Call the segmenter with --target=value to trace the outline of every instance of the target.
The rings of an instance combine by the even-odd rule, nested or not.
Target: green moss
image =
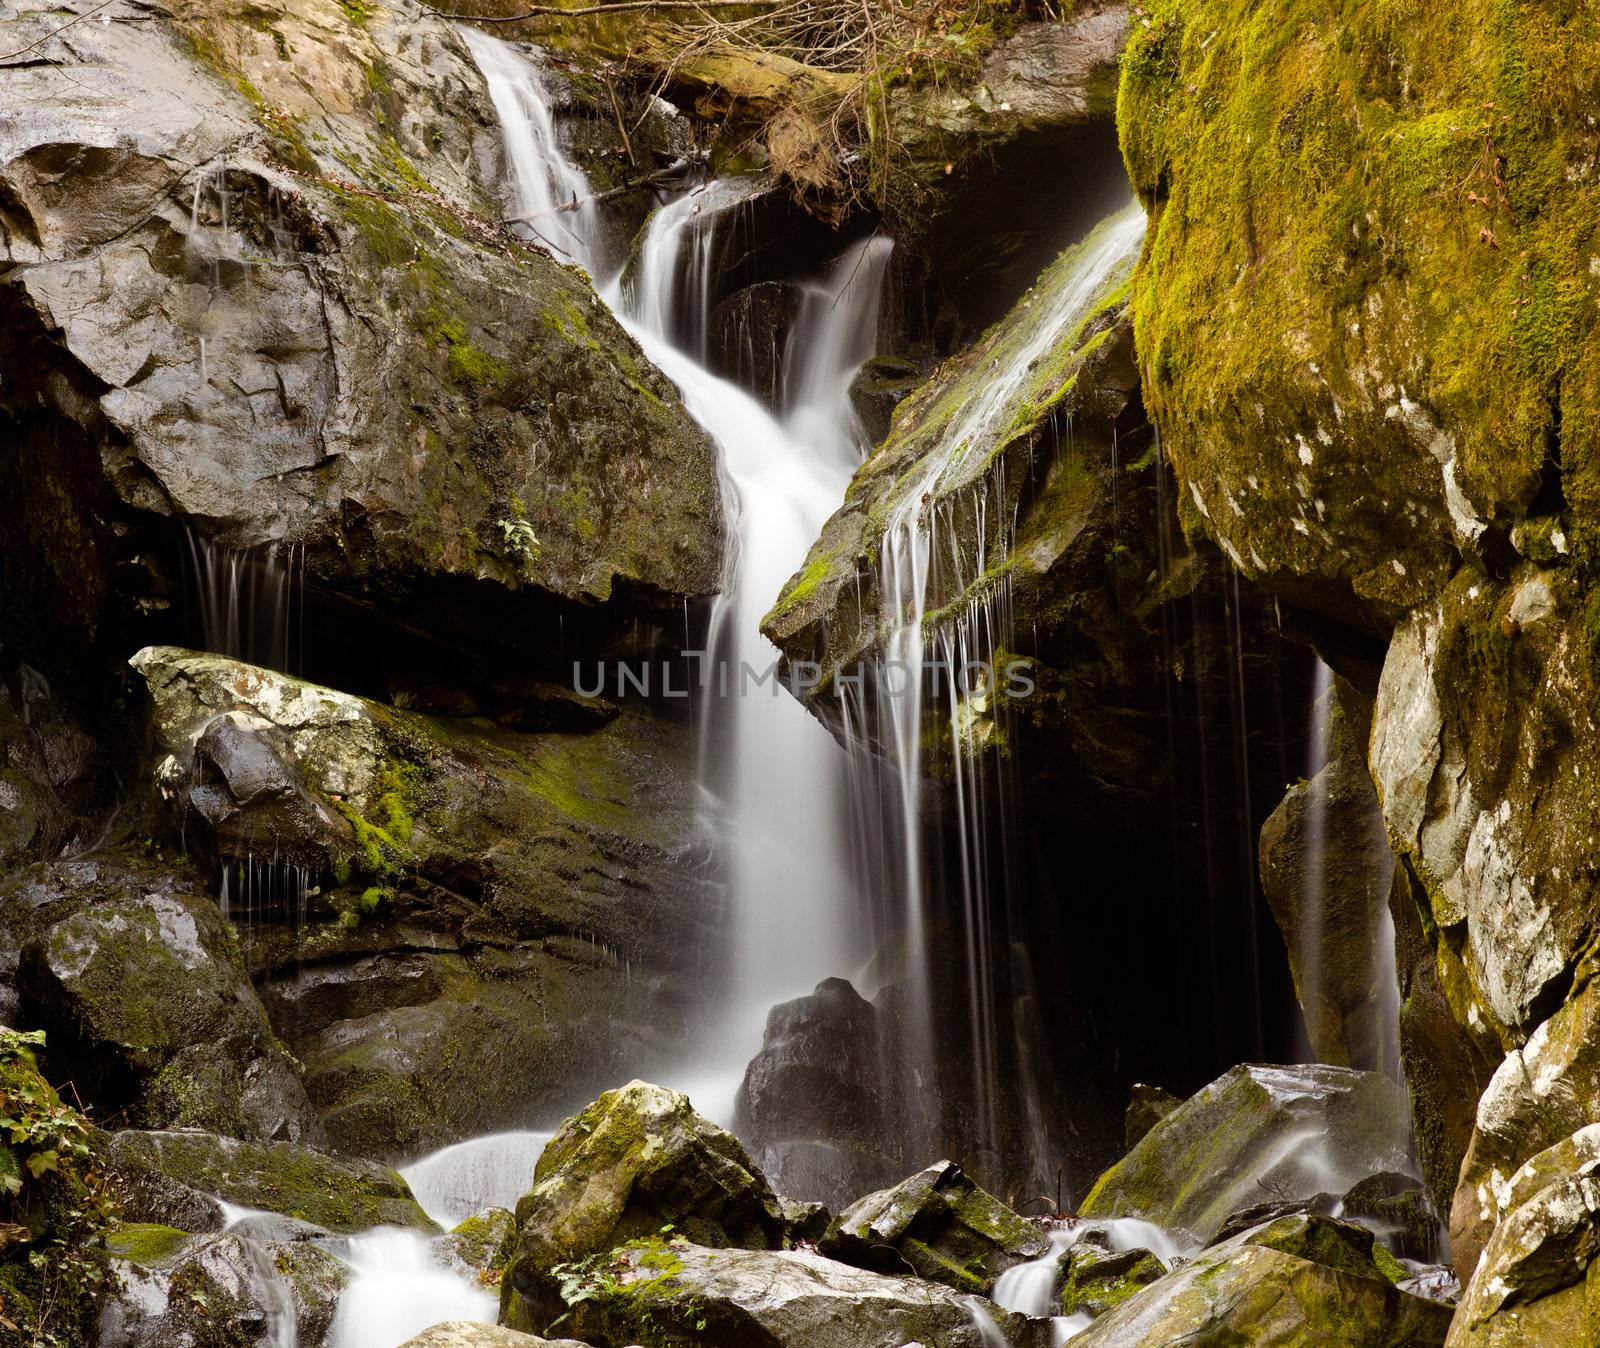
[[[458,318],[438,318],[433,331],[433,341],[448,345],[448,368],[453,379],[463,386],[475,388],[504,381],[509,370],[504,362],[488,355],[475,346],[470,339],[464,322]]]
[[[105,1249],[109,1256],[146,1266],[158,1264],[171,1257],[192,1237],[189,1233],[165,1225],[140,1223],[117,1224],[107,1232],[105,1238]]]

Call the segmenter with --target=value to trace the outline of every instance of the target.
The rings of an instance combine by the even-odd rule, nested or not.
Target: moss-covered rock
[[[48,1030],[51,1067],[74,1080],[84,1099],[139,1126],[201,1128],[256,1139],[313,1137],[317,1127],[297,1064],[274,1033],[246,972],[237,938],[211,898],[200,895],[192,873],[139,850],[124,849],[23,869],[0,886],[0,904],[18,938],[18,1012],[24,1022]]]
[[[1124,58],[1118,120],[1129,170],[1152,219],[1133,304],[1147,396],[1199,524],[1221,541],[1244,573],[1309,606],[1381,632],[1402,611],[1439,590],[1461,556],[1499,555],[1556,535],[1569,556],[1587,553],[1582,523],[1517,530],[1587,496],[1587,427],[1592,421],[1596,278],[1590,271],[1597,194],[1588,108],[1600,77],[1594,13],[1488,0],[1451,12],[1350,5],[1318,8],[1287,0],[1249,9],[1168,0],[1148,7]]]
[[[964,1292],[987,1295],[1006,1268],[1041,1257],[1050,1247],[1043,1233],[976,1185],[957,1165],[943,1160],[891,1188],[864,1197],[835,1217],[818,1248],[824,1253],[849,1264],[885,1273],[913,1270],[917,1275]]]
[[[1141,1289],[1165,1276],[1168,1268],[1151,1251],[1138,1248],[1111,1252],[1087,1241],[1072,1246],[1062,1261],[1062,1276],[1058,1306],[1063,1315],[1086,1314],[1095,1318],[1126,1300]]]
[[[7,364],[37,377],[9,383],[3,412],[29,449],[6,462],[8,574],[39,582],[12,591],[20,630],[41,646],[79,648],[100,629],[170,603],[178,578],[177,533],[158,517],[193,519],[200,534],[235,550],[291,538],[315,590],[378,622],[512,646],[550,621],[552,603],[602,611],[597,624],[614,632],[645,608],[673,614],[720,583],[722,513],[713,447],[579,273],[515,239],[479,173],[499,132],[483,82],[455,27],[408,0],[362,6],[361,21],[320,0],[241,8],[195,0],[134,29],[85,28],[74,41],[116,94],[66,79],[53,58],[23,69],[17,95],[36,111],[8,151],[4,348]],[[23,8],[6,22],[8,48],[43,40],[56,20],[47,7]],[[115,557],[142,555],[113,574]]]
[[[786,1226],[778,1201],[736,1137],[696,1113],[685,1095],[637,1081],[606,1094],[564,1124],[539,1157],[532,1190],[517,1204],[517,1235],[502,1285],[502,1323],[538,1333],[564,1312],[560,1267],[603,1255],[630,1240],[655,1238],[673,1232],[704,1246],[773,1249],[781,1244]]]
[[[412,1156],[477,1132],[555,1120],[632,1067],[668,1058],[704,994],[691,952],[717,949],[718,904],[699,878],[700,839],[694,804],[681,790],[693,771],[693,745],[687,728],[630,711],[585,732],[527,734],[490,723],[410,713],[211,655],[155,647],[134,658],[155,699],[163,782],[186,823],[190,844],[233,877],[234,908],[272,1014],[308,1070],[309,1089],[334,1147],[364,1155]],[[204,738],[221,717],[240,718],[260,757],[282,768],[285,787],[272,793],[245,791],[215,767]],[[279,870],[251,871],[251,859],[276,855]],[[238,881],[255,875],[254,901]]]
[[[563,1338],[553,1339],[525,1334],[504,1327],[465,1321],[447,1321],[434,1326],[406,1342],[401,1348],[586,1348],[577,1341]]]
[[[1233,1213],[1261,1202],[1265,1193],[1283,1200],[1307,1200],[1323,1193],[1338,1194],[1377,1172],[1410,1172],[1408,1111],[1404,1091],[1386,1076],[1321,1065],[1286,1067],[1247,1065],[1235,1068],[1194,1095],[1156,1124],[1126,1157],[1101,1176],[1081,1205],[1082,1216],[1133,1216],[1187,1232],[1203,1243],[1213,1239]]]
[[[1131,1150],[1157,1124],[1182,1103],[1182,1098],[1161,1087],[1143,1083],[1136,1083],[1131,1087],[1129,1100],[1124,1117],[1126,1150]]]
[[[280,1214],[334,1232],[357,1232],[382,1224],[435,1231],[398,1173],[374,1162],[346,1160],[288,1142],[247,1142],[196,1131],[127,1131],[99,1135],[95,1152],[130,1195],[122,1207],[129,1216],[145,1223],[181,1220],[188,1195],[202,1195],[240,1207]]]
[[[564,1271],[570,1307],[561,1325],[601,1348],[621,1348],[640,1343],[679,1348],[900,1348],[909,1343],[937,1344],[942,1348],[992,1348],[998,1341],[1012,1348],[1046,1348],[1053,1340],[1050,1324],[1006,1312],[932,1282],[861,1271],[807,1252],[703,1248],[684,1241],[653,1239],[633,1242]]]
[[[1141,1348],[1169,1344],[1218,1345],[1244,1343],[1300,1348],[1436,1348],[1444,1343],[1451,1323],[1450,1307],[1397,1290],[1374,1255],[1370,1232],[1320,1217],[1289,1217],[1255,1228],[1217,1246],[1113,1307],[1072,1341],[1087,1348]]]

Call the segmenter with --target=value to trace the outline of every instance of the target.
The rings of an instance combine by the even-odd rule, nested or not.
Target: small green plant
[[[501,551],[511,559],[529,566],[538,559],[541,546],[531,524],[519,515],[511,518],[502,518],[495,523],[501,538]]]

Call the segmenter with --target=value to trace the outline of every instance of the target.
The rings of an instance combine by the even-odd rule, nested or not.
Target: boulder
[[[1600,1243],[1600,1125],[1590,1125],[1533,1157],[1497,1187],[1494,1194],[1497,1222],[1466,1287],[1448,1343],[1450,1348],[1534,1348],[1538,1345],[1592,1342],[1600,1328],[1600,1303],[1591,1273]]]
[[[126,1348],[167,1348],[171,1345],[210,1342],[264,1348],[289,1341],[310,1348],[323,1345],[348,1273],[341,1261],[309,1240],[258,1241],[231,1234],[193,1236],[164,1227],[124,1227],[107,1235],[107,1254],[118,1283],[101,1308],[98,1326],[99,1342]]]
[[[788,1197],[840,1207],[889,1179],[894,1159],[888,1149],[883,1098],[883,1061],[877,1012],[845,979],[831,978],[820,982],[812,994],[776,1006],[768,1013],[762,1050],[748,1065],[736,1099],[735,1130],[745,1140],[774,1187]]]
[[[1164,1277],[1169,1270],[1150,1250],[1139,1248],[1117,1251],[1108,1250],[1085,1240],[1070,1247],[1061,1264],[1062,1276],[1058,1300],[1061,1314],[1069,1316],[1080,1313],[1096,1317],[1131,1297],[1142,1288]]]
[[[1125,1146],[1130,1151],[1158,1123],[1183,1103],[1182,1098],[1161,1087],[1136,1082],[1130,1089],[1129,1101],[1125,1113]]]
[[[683,1242],[658,1240],[632,1243],[571,1269],[566,1283],[571,1306],[562,1325],[602,1348],[620,1348],[641,1342],[675,1348],[900,1348],[913,1342],[948,1348],[1044,1348],[1052,1342],[1049,1322],[1024,1318],[931,1282],[867,1272],[842,1265],[810,1252],[709,1249]]]
[[[1311,779],[1292,786],[1260,830],[1258,851],[1262,887],[1286,945],[1313,1056],[1323,1063],[1397,1073],[1399,1056],[1394,1027],[1399,996],[1388,908],[1395,867],[1378,798],[1365,762],[1371,704],[1343,679],[1333,679],[1321,717],[1339,733],[1328,733],[1327,761]]]
[[[518,1329],[541,1331],[563,1312],[561,1267],[604,1253],[628,1241],[673,1231],[706,1246],[773,1249],[783,1241],[785,1222],[778,1200],[735,1136],[694,1112],[686,1095],[639,1081],[608,1092],[563,1125],[538,1158],[532,1189],[516,1205],[517,1230],[502,1285],[502,1321]]]
[[[521,1333],[504,1327],[465,1321],[450,1321],[441,1323],[406,1341],[400,1348],[587,1348],[576,1340],[545,1338]]]
[[[830,1226],[818,1249],[828,1256],[856,1266],[888,1273],[910,1270],[923,1278],[942,1283],[962,1292],[988,1295],[1000,1274],[1012,1266],[1042,1257],[1051,1244],[1037,1226],[1024,1220],[979,1187],[957,1165],[943,1160],[889,1189],[867,1195],[842,1212]]]
[[[417,1204],[400,1174],[373,1161],[346,1160],[287,1142],[248,1142],[195,1131],[126,1131],[97,1135],[95,1154],[114,1178],[126,1220],[175,1226],[188,1222],[197,1230],[218,1229],[221,1215],[215,1201],[290,1217],[328,1232],[354,1233],[382,1224],[431,1232],[438,1229]],[[209,1200],[216,1224],[200,1225],[194,1218],[205,1211],[202,1199]]]
[[[784,281],[761,281],[735,291],[710,311],[708,338],[712,370],[748,390],[773,411],[781,411],[782,360],[791,327],[799,311],[803,293],[798,285]]]
[[[328,624],[330,639],[462,637],[468,646],[539,649],[556,605],[612,634],[643,613],[671,614],[718,589],[724,532],[715,451],[664,379],[599,302],[586,276],[509,232],[493,185],[500,132],[484,81],[454,25],[409,0],[367,7],[356,23],[305,0],[284,0],[253,13],[202,1],[131,26],[85,27],[46,41],[57,19],[47,5],[29,3],[8,16],[0,46],[43,53],[16,71],[16,97],[33,115],[10,126],[0,152],[0,197],[6,201],[0,361],[30,377],[8,381],[2,396],[20,451],[6,462],[0,528],[18,637],[64,655],[173,601],[184,522],[236,560],[264,562],[266,546],[293,539],[297,568],[343,621]],[[80,65],[98,73],[87,86],[65,72]]]
[[[319,1131],[298,1067],[274,1032],[246,972],[237,939],[212,898],[203,896],[192,872],[131,848],[22,869],[0,884],[0,922],[16,933],[18,1023],[48,1030],[50,1070],[73,1079],[84,1099],[137,1125],[200,1127],[249,1139],[313,1140]]]
[[[1382,1075],[1323,1065],[1279,1066],[1241,1065],[1220,1077],[1167,1115],[1120,1161],[1101,1176],[1079,1208],[1084,1217],[1136,1217],[1187,1232],[1204,1244],[1214,1238],[1233,1213],[1272,1196],[1281,1201],[1310,1199],[1321,1193],[1340,1193],[1369,1176],[1384,1171],[1411,1173],[1408,1112],[1404,1090]]]
[[[331,1146],[359,1155],[414,1156],[469,1135],[558,1118],[630,1066],[668,1058],[704,993],[690,950],[717,949],[718,904],[699,875],[706,840],[681,783],[693,775],[693,735],[684,727],[631,710],[584,731],[528,734],[491,723],[408,712],[213,655],[158,646],[133,657],[154,701],[161,783],[193,849],[219,868],[271,1012],[307,1070],[308,1087]],[[221,722],[239,737],[226,758],[238,782],[232,786],[200,746]],[[656,920],[637,920],[646,903]]]
[[[1397,1290],[1373,1256],[1371,1233],[1324,1218],[1299,1216],[1279,1219],[1216,1246],[1102,1314],[1072,1342],[1079,1348],[1163,1348],[1180,1344],[1315,1345],[1330,1348],[1428,1348],[1444,1344],[1452,1315],[1449,1307]]]
[[[516,1229],[515,1215],[504,1208],[491,1208],[484,1213],[465,1219],[452,1228],[442,1242],[452,1258],[490,1281],[499,1275],[509,1257]]]

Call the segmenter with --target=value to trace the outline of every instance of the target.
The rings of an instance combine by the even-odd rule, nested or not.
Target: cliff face
[[[0,129],[4,419],[19,452],[6,456],[3,561],[9,617],[71,649],[105,623],[126,622],[174,600],[180,519],[210,542],[238,550],[274,542],[298,549],[314,592],[392,627],[503,640],[558,605],[670,611],[715,589],[721,573],[722,518],[713,450],[671,388],[611,318],[580,273],[513,236],[485,188],[501,152],[492,106],[457,30],[419,7],[295,2],[243,10],[196,2],[126,22],[76,24],[52,37],[59,13],[27,5],[4,25],[4,45],[36,53],[6,77],[20,115]]]
[[[1457,1265],[1467,1275],[1507,1202],[1503,1185],[1520,1164],[1595,1118],[1582,1103],[1535,1127],[1512,1078],[1559,1098],[1593,1103],[1597,1081],[1581,1042],[1597,893],[1591,834],[1595,807],[1595,527],[1600,167],[1591,112],[1600,78],[1600,12],[1529,4],[1310,6],[1285,2],[1254,6],[1153,4],[1136,27],[1125,59],[1119,118],[1125,156],[1151,222],[1131,301],[1144,388],[1186,499],[1189,528],[1215,538],[1245,576],[1345,627],[1390,639],[1378,689],[1369,757],[1391,842],[1409,870],[1438,975],[1418,982],[1433,1010],[1408,1004],[1412,1075],[1425,1136],[1455,1135],[1454,1157],[1433,1157],[1435,1173],[1453,1174],[1461,1143],[1417,1053],[1440,1042],[1445,1003],[1455,1041],[1492,1060],[1512,1052],[1481,1103],[1451,1222]]]

